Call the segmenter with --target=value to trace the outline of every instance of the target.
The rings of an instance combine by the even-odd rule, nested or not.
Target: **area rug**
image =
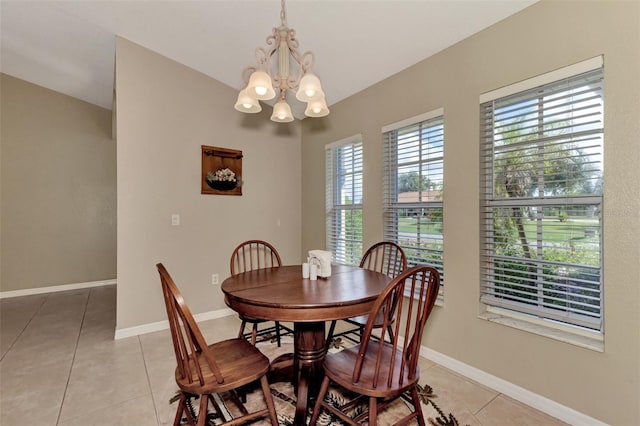
[[[438,407],[436,391],[426,384],[420,384],[419,389],[422,405],[422,409],[426,422],[433,426],[459,426],[457,419],[452,413],[445,413]],[[279,424],[284,426],[293,425],[296,401],[292,384],[287,382],[270,383],[270,387],[276,408]],[[392,424],[410,412],[413,406],[400,398],[379,413],[378,424],[382,426]],[[293,352],[293,345],[290,339],[284,338],[281,348],[271,341],[258,342],[257,347],[272,360],[281,354]],[[237,407],[228,395],[215,395],[214,397],[222,411],[225,418],[229,419],[238,415]],[[259,386],[248,390],[246,406],[249,412],[263,408],[265,404]],[[327,395],[327,399],[336,406],[349,399],[344,390],[338,387],[331,387]],[[344,423],[324,410],[320,416],[317,424],[322,426],[343,425]],[[211,407],[207,420],[207,426],[214,426],[224,422]],[[350,341],[337,338],[333,343],[330,351],[334,352],[352,344]],[[188,407],[196,417],[199,404],[198,397],[194,396],[188,399]],[[265,417],[250,424],[262,426],[271,424]],[[179,396],[178,392],[170,402],[174,408],[178,408],[176,402]],[[181,424],[187,424],[186,416]],[[353,415],[360,409],[356,407]],[[412,422],[417,425],[417,420]]]

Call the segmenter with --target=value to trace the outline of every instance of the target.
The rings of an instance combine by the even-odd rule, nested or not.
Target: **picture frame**
[[[243,154],[241,150],[202,145],[201,148],[202,164],[201,175],[201,194],[218,195],[229,195],[242,196],[242,162]]]

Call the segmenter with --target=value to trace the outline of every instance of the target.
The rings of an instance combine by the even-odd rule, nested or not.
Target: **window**
[[[487,306],[500,308],[540,320],[602,331],[602,254],[603,128],[603,70],[601,58],[595,58],[517,85],[513,88],[504,88],[481,97],[481,128],[480,231],[481,301]]]
[[[326,215],[327,249],[333,253],[333,260],[337,263],[355,265],[359,264],[362,253],[363,228],[362,224],[363,172],[363,150],[361,136],[359,135],[330,145],[326,146]]]
[[[383,235],[385,240],[396,242],[402,247],[406,254],[409,266],[420,264],[427,264],[437,268],[444,283],[443,264],[443,157],[444,140],[443,109],[409,119],[383,128]]]

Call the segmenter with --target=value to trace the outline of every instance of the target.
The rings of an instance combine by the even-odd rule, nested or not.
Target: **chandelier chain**
[[[285,1],[286,0],[281,0],[281,12],[280,14],[282,26],[287,26],[286,20]]]

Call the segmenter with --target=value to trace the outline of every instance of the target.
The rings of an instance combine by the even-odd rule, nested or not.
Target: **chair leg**
[[[393,342],[394,340],[394,335],[393,330],[391,325],[388,325],[387,328],[389,334],[390,342]]]
[[[224,416],[220,407],[216,401],[212,393],[208,395],[210,401],[212,404],[219,418],[224,419]]]
[[[369,414],[368,425],[371,426],[376,426],[377,424],[377,398],[375,397],[370,397],[369,402]]]
[[[322,405],[325,396],[328,390],[329,386],[330,379],[325,376],[322,383],[316,402],[311,419],[309,425],[311,426],[315,426],[319,416],[320,412],[322,409]]]
[[[333,320],[329,329],[329,330],[325,344],[325,354],[328,353],[329,348],[330,348],[337,321]]]
[[[175,426],[179,426],[181,422],[182,413],[185,411],[186,405],[186,395],[183,393],[181,393],[178,406],[173,425]],[[187,415],[188,420],[190,416],[191,415]],[[189,424],[193,424],[191,418],[191,423]]]
[[[207,395],[201,395],[200,398],[200,409],[199,407],[197,426],[206,426],[207,415],[208,409],[208,397],[205,396]]]
[[[242,320],[242,321],[238,335],[238,338],[244,338],[244,330],[246,325],[246,321],[244,320]]]
[[[244,404],[246,401],[246,385],[241,388],[234,390],[229,393],[232,400],[236,405],[240,411],[243,416],[249,414]],[[243,397],[239,396],[238,393],[242,393]]]
[[[418,393],[416,386],[414,386],[411,391],[411,396],[413,401],[414,407],[414,409],[417,415],[417,419],[419,426],[425,426],[425,422],[422,410],[421,402]]]
[[[247,402],[247,389],[248,389],[247,385],[243,385],[236,389],[236,391],[231,393],[233,394],[235,393],[240,400],[243,405]]]
[[[269,414],[272,426],[277,426],[279,425],[276,412],[275,410],[275,406],[269,385],[265,374],[260,380],[262,389]]]
[[[281,337],[280,328],[280,324],[277,320],[275,323],[277,342],[277,347],[281,347]]]
[[[254,347],[256,345],[258,328],[258,323],[256,322],[254,322],[252,328],[251,343]]]

